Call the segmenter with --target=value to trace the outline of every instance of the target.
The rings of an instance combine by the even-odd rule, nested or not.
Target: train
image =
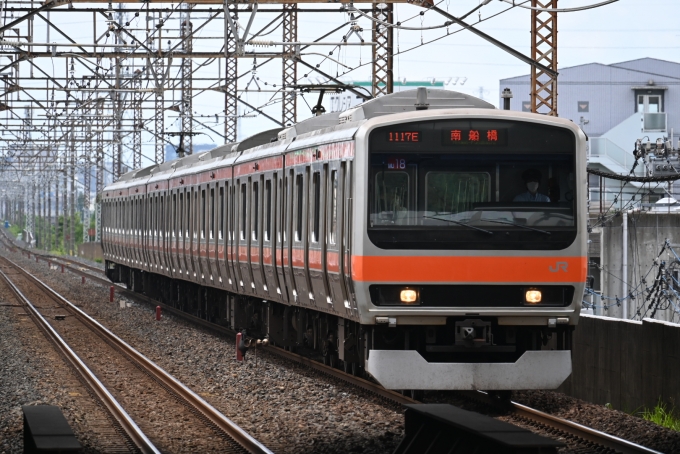
[[[479,390],[555,389],[570,375],[573,332],[578,322],[587,271],[587,223],[586,136],[571,120],[531,113],[501,110],[486,101],[459,92],[421,87],[372,99],[342,112],[328,113],[189,156],[128,172],[101,192],[102,245],[108,279],[208,321],[240,331],[249,339],[267,339],[270,343],[369,379],[395,390]]]

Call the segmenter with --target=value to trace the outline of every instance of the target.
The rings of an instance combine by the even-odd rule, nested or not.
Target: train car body
[[[497,110],[482,100],[450,91],[423,90],[395,94],[372,100],[345,112],[324,115],[178,160],[130,172],[103,190],[102,241],[108,277],[202,318],[233,327],[330,364],[373,377],[387,388],[409,390],[444,389],[549,389],[558,387],[571,372],[571,333],[577,323],[586,274],[586,137],[572,121],[534,114]]]

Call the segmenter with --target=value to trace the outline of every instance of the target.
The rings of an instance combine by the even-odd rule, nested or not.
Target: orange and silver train
[[[564,119],[528,113],[497,110],[487,102],[458,92],[418,89],[374,99],[340,113],[331,113],[166,163],[132,171],[102,191],[102,238],[108,278],[203,319],[239,330],[333,366],[371,377],[389,389],[408,390],[484,389],[492,390],[557,388],[570,374],[572,334],[578,321],[586,274],[586,137],[577,125]]]

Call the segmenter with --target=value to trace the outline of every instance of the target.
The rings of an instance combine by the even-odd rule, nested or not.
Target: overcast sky
[[[680,0],[621,0],[611,4],[579,12],[558,13],[558,62],[560,68],[595,62],[606,64],[646,57],[650,57],[680,62]],[[394,30],[395,79],[415,80],[460,78],[466,83],[447,87],[478,96],[498,105],[499,79],[528,74],[528,65],[480,38],[456,26],[444,28],[422,31]],[[528,56],[530,52],[531,12],[499,0],[493,0],[465,20],[488,34]],[[370,81],[371,47],[346,46],[333,50],[332,61],[324,58],[332,48],[327,46],[317,46],[304,51],[303,60],[346,81]],[[312,41],[349,20],[348,14],[340,12],[340,3],[301,4],[301,8],[328,8],[328,13],[299,13],[298,41]],[[208,90],[194,99],[193,108],[196,118],[217,131],[223,130],[224,95]],[[423,8],[409,4],[395,4],[395,21],[412,28],[441,26],[446,19],[431,10],[420,16]],[[60,14],[52,13],[52,20],[79,42],[92,42],[91,14]],[[197,32],[193,50],[219,51],[223,43],[224,24],[221,18]],[[281,118],[280,93],[241,93],[242,99],[262,109],[274,118]],[[259,83],[262,89],[275,90],[281,87],[281,59],[276,59],[258,70]],[[196,88],[219,83],[224,76],[224,62],[214,62],[199,69],[196,75],[207,80],[193,82]],[[241,138],[276,126],[272,121],[250,116],[241,120]],[[441,0],[438,6],[459,17],[480,4],[479,0]],[[129,28],[141,38],[144,34],[144,13],[136,17],[132,13],[143,8],[142,4],[127,3]],[[309,94],[298,101],[298,120],[311,116],[310,107],[316,102],[317,94]],[[257,13],[251,32],[258,31],[277,16],[273,13]],[[194,143],[222,143],[221,137],[197,125],[206,134],[194,137]],[[559,8],[565,8],[596,4],[603,0],[559,0]],[[179,131],[179,121],[175,112],[167,111],[165,123],[166,131]],[[152,156],[155,138],[145,133],[142,143],[145,156]],[[298,71],[299,83],[322,82],[303,78],[314,74],[299,63]],[[362,17],[357,23],[364,28],[363,39],[371,41],[371,22]],[[36,41],[46,40],[44,22],[36,23]],[[238,61],[240,74],[252,67],[253,59],[243,58]],[[56,60],[44,70],[63,74],[64,64]],[[347,31],[347,26],[327,38],[325,42],[339,42]],[[165,98],[170,103],[179,102],[180,92],[166,91]],[[281,48],[246,46],[247,51],[280,51]],[[174,14],[164,28],[179,28],[179,16]],[[266,34],[265,39],[281,40],[281,28]],[[176,44],[178,32],[164,31],[164,47],[166,37]],[[198,27],[208,14],[194,14],[194,27]],[[239,89],[245,88],[252,76],[248,75],[239,80]],[[146,61],[129,62],[132,72]],[[240,13],[241,24],[245,25],[249,13]],[[64,41],[54,31],[49,41]],[[99,19],[98,34],[103,30],[103,17]],[[280,6],[263,4],[260,9],[275,8]],[[194,67],[206,62],[195,60]],[[202,9],[216,5],[198,5]],[[152,87],[150,78],[144,86]],[[349,41],[357,42],[358,38],[350,37]],[[355,4],[366,9],[368,4]],[[246,108],[239,113],[250,114]],[[107,68],[113,62],[103,62]]]
[[[566,67],[595,62],[607,64],[646,57],[650,57],[680,62],[680,0],[622,0],[605,6],[578,12],[558,13],[558,67]],[[445,29],[426,31],[395,31],[395,52],[404,52],[395,57],[394,70],[396,79],[419,80],[430,78],[446,79],[452,77],[468,78],[465,83],[451,88],[482,97],[497,105],[500,79],[529,73],[529,67],[511,55],[470,33],[451,26],[447,37]],[[471,24],[483,19],[478,28],[526,55],[530,55],[530,39],[531,18],[529,9],[515,8],[499,0],[493,0],[466,19]],[[310,40],[318,38],[320,30],[328,30],[339,23],[339,14],[308,15],[300,14],[299,40]],[[395,8],[395,21],[402,21],[409,27],[441,25],[445,20],[435,12],[428,12],[422,17],[406,21],[423,10],[419,7],[399,3]],[[449,0],[439,3],[440,7],[459,17],[478,5],[479,0]],[[343,61],[352,67],[370,58],[370,50],[364,47],[360,54],[355,48],[346,52]],[[564,8],[596,4],[601,0],[560,0],[557,7]],[[344,76],[356,80],[369,80],[371,68],[367,65]],[[259,120],[244,119],[243,132],[255,132],[268,126]],[[310,116],[307,107],[302,101],[298,105],[300,119]],[[261,75],[275,81],[281,75],[274,69]],[[412,47],[440,37],[443,39],[408,51]],[[366,40],[371,39],[368,27],[363,35]]]

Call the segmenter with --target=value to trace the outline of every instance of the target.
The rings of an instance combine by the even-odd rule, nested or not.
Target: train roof
[[[276,128],[261,132],[240,141],[221,145],[209,151],[198,153],[161,164],[155,164],[145,168],[134,170],[123,175],[108,188],[124,187],[139,179],[138,185],[175,176],[196,173],[207,167],[220,167],[285,151],[299,149],[312,145],[351,139],[359,126],[367,120],[376,117],[425,109],[430,110],[461,108],[481,108],[496,109],[492,104],[479,98],[455,91],[425,88],[420,88],[387,95],[369,100],[343,112],[335,112],[313,117],[284,128]]]

